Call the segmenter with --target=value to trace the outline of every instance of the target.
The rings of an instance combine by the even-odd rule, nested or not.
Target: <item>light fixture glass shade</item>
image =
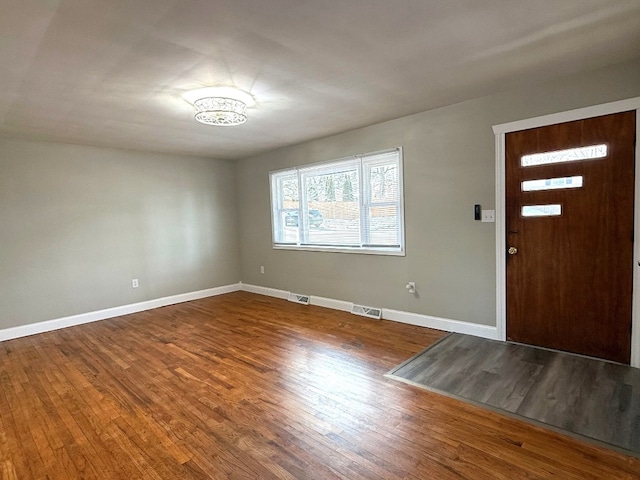
[[[219,126],[234,126],[242,124],[247,121],[247,107],[245,103],[239,100],[225,97],[206,97],[197,100],[193,103],[196,110],[195,119],[203,124]]]

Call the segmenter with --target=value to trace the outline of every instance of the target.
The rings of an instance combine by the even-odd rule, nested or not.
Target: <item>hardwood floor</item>
[[[242,291],[44,334],[0,343],[0,479],[201,479],[494,479],[547,478],[574,479],[640,479],[640,460],[603,449],[383,377],[387,371],[442,336],[441,332],[385,321],[376,321],[317,307],[299,305]]]

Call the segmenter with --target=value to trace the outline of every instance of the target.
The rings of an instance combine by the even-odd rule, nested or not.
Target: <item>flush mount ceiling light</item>
[[[192,104],[196,110],[195,117],[198,122],[209,125],[220,126],[236,126],[244,123],[248,120],[247,108],[253,106],[255,102],[252,96],[245,92],[232,87],[208,87],[190,91],[183,93],[183,98]]]
[[[223,97],[205,97],[195,101],[194,106],[196,109],[195,119],[203,124],[219,126],[234,126],[243,124],[247,121],[246,104],[239,100]]]

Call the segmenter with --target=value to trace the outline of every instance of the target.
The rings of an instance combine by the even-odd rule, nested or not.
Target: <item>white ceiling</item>
[[[201,155],[219,158],[237,158],[504,90],[525,82],[533,82],[640,57],[640,0],[163,0],[0,0],[0,135],[125,148]],[[181,96],[187,89],[231,84],[252,94],[257,104],[249,110],[249,122],[239,127],[215,127],[198,124],[193,118],[193,108]]]

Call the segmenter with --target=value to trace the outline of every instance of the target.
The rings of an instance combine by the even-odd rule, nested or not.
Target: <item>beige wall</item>
[[[419,114],[282,149],[240,161],[237,169],[241,251],[241,279],[246,283],[470,322],[495,326],[495,237],[494,224],[476,222],[473,218],[473,205],[479,202],[486,210],[495,208],[495,169],[493,125],[631,97],[640,96],[640,60],[609,68],[471,101]],[[406,257],[273,250],[271,244],[270,209],[268,171],[337,158],[396,146],[404,146]],[[419,295],[413,297],[403,287],[407,281],[416,281]],[[260,265],[265,265],[265,274],[260,274]]]
[[[234,283],[240,280],[236,214],[235,167],[231,162],[184,156],[144,153],[112,149],[0,139],[0,329]],[[133,278],[139,278],[140,287],[134,290],[130,284]]]

